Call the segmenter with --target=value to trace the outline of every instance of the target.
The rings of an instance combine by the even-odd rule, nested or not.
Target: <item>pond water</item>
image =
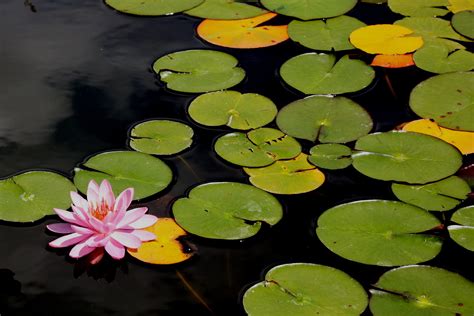
[[[136,122],[153,118],[170,118],[185,122],[194,128],[196,136],[193,146],[178,156],[163,159],[172,167],[176,177],[168,190],[142,202],[156,215],[169,216],[172,202],[198,184],[211,181],[249,182],[242,170],[224,162],[212,150],[214,140],[228,129],[207,129],[193,123],[185,111],[194,95],[177,94],[164,89],[151,71],[151,64],[156,58],[174,51],[196,48],[214,48],[195,37],[195,28],[200,20],[182,15],[152,18],[128,16],[113,11],[98,0],[30,0],[1,0],[0,5],[1,18],[0,39],[0,177],[31,169],[52,169],[69,176],[76,165],[92,154],[113,149],[125,149],[128,130]],[[189,312],[195,315],[222,315],[244,315],[240,298],[247,287],[261,279],[265,271],[279,263],[308,262],[332,266],[348,273],[368,289],[388,268],[369,266],[345,260],[325,248],[314,233],[316,219],[325,209],[349,201],[378,198],[393,199],[389,183],[373,180],[358,173],[352,167],[341,171],[325,171],[328,180],[320,189],[307,194],[278,198],[285,207],[285,218],[272,229],[265,229],[254,238],[237,242],[211,241],[196,237],[188,238],[199,250],[198,255],[188,262],[170,267],[145,265],[130,257],[119,264],[109,261],[90,271],[66,258],[67,251],[52,251],[46,244],[54,238],[45,232],[45,224],[55,221],[49,217],[32,225],[14,225],[0,222],[0,315],[179,315]],[[375,131],[387,131],[402,123],[416,118],[407,105],[408,95],[414,86],[431,75],[414,67],[397,70],[377,70],[377,78],[369,88],[349,96],[369,111],[375,122]],[[232,89],[242,92],[255,92],[270,97],[279,108],[303,96],[285,85],[276,73],[279,66],[291,57],[309,50],[289,41],[274,47],[254,50],[217,49],[233,54],[247,72],[247,80]],[[440,254],[427,264],[457,272],[473,281],[474,255],[447,238]],[[361,4],[349,14],[369,24],[390,23],[400,18],[383,6]],[[205,303],[198,301],[197,293]]]

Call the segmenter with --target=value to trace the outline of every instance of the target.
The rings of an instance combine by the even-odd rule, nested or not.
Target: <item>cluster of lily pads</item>
[[[210,239],[239,240],[256,235],[264,224],[275,225],[283,218],[283,208],[274,194],[301,194],[315,190],[325,182],[325,171],[352,167],[367,177],[391,182],[395,200],[362,200],[336,206],[327,210],[318,218],[316,233],[321,242],[334,253],[346,259],[365,264],[396,268],[385,273],[371,289],[370,308],[374,315],[466,315],[474,313],[474,284],[456,274],[439,268],[415,265],[432,259],[440,253],[443,244],[442,231],[468,251],[474,251],[474,206],[461,207],[451,217],[451,223],[439,221],[435,213],[455,210],[471,193],[470,185],[455,173],[462,167],[463,155],[474,153],[473,55],[460,42],[471,42],[474,3],[460,0],[389,0],[388,5],[394,12],[408,16],[394,23],[369,26],[346,14],[357,4],[357,0],[261,0],[260,5],[228,0],[106,0],[107,5],[127,14],[155,16],[182,13],[206,19],[198,25],[197,34],[214,45],[244,49],[276,45],[290,38],[308,48],[317,51],[293,57],[281,65],[279,74],[285,83],[306,96],[279,109],[272,100],[262,95],[229,90],[245,79],[245,71],[234,56],[215,50],[185,50],[161,56],[152,67],[166,88],[174,91],[200,94],[189,104],[188,115],[198,126],[225,127],[234,130],[218,137],[213,149],[225,162],[243,168],[251,184],[228,182],[200,184],[172,204],[173,218],[161,219],[148,230],[157,235],[157,240],[143,243],[139,249],[129,249],[130,254],[143,261],[156,264],[170,264],[186,260],[193,255],[183,251],[176,239],[188,233]],[[194,133],[190,126],[176,121],[152,120],[134,125],[128,139],[131,150],[101,153],[90,157],[74,169],[74,183],[62,175],[47,171],[33,171],[19,174],[0,181],[0,220],[15,222],[32,222],[54,213],[53,208],[69,208],[69,192],[78,190],[85,194],[90,181],[109,181],[116,195],[130,187],[134,188],[136,200],[153,196],[168,187],[173,177],[172,171],[158,156],[174,155],[191,147]],[[369,304],[367,293],[359,283],[343,272],[330,267],[306,263],[294,263],[271,268],[263,281],[249,288],[242,301],[249,315],[360,315]],[[372,66],[403,67],[414,65],[436,75],[418,84],[410,94],[410,109],[421,118],[388,132],[372,133],[374,122],[364,108],[343,94],[360,91],[370,86],[377,74]],[[327,51],[347,51],[357,49],[375,56],[371,66],[349,54],[339,58]],[[279,15],[296,18],[287,25],[260,25]],[[453,12],[451,21],[439,18]]]

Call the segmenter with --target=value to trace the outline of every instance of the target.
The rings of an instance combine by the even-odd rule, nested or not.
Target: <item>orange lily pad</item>
[[[401,55],[376,55],[373,60],[371,64],[371,66],[377,66],[387,68],[402,68],[411,66],[415,65],[413,57],[413,54],[405,54]]]
[[[267,47],[279,44],[289,38],[287,25],[273,26],[258,26],[278,15],[274,13],[267,13],[253,18],[237,20],[215,20],[207,19],[200,23],[197,29],[198,35],[203,39],[213,44],[224,47],[246,49]]]
[[[147,230],[154,233],[157,237],[156,241],[145,242],[137,249],[128,249],[128,253],[139,260],[147,263],[163,265],[179,263],[191,258],[194,254],[193,252],[188,252],[184,251],[183,244],[177,239],[187,235],[185,231],[171,218],[159,218],[157,222],[152,226],[146,229]]]

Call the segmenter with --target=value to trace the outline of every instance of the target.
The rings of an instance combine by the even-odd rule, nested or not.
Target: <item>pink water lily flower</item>
[[[133,199],[134,192],[133,188],[126,189],[115,199],[111,185],[107,180],[103,180],[100,186],[93,180],[88,184],[87,200],[75,192],[71,192],[72,206],[72,212],[59,209],[55,209],[56,214],[67,223],[58,223],[47,225],[48,229],[53,232],[65,235],[49,243],[50,247],[59,248],[74,246],[68,254],[73,258],[79,258],[89,254],[95,250],[96,258],[94,264],[102,258],[104,249],[113,259],[120,259],[124,257],[126,248],[138,249],[143,242],[157,239],[155,234],[143,229],[154,225],[158,219],[154,216],[146,214],[147,208],[143,207],[127,210]]]

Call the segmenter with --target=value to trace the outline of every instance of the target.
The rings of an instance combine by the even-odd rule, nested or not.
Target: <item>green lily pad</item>
[[[323,143],[346,143],[357,139],[369,133],[373,126],[371,118],[367,112],[360,106],[356,103],[346,98],[340,97],[312,96],[290,103],[279,111],[276,122],[279,128],[285,133],[291,136],[312,141],[319,141]]]
[[[340,16],[338,17],[325,20],[303,21],[293,20],[288,26],[288,32],[290,37],[293,41],[297,42],[306,47],[316,50],[322,50],[329,51],[333,50],[338,51],[354,49],[354,46],[350,43],[349,38],[350,33],[356,29],[366,26],[366,24],[353,17],[345,16]]]
[[[439,75],[428,79],[422,82],[413,89],[410,96],[410,106],[413,111],[422,118],[433,119],[440,126],[456,130],[474,131],[474,94],[473,85],[474,87],[474,73],[470,72],[459,72]]]
[[[246,134],[242,133],[230,133],[223,136],[218,139],[214,147],[217,153],[221,158],[239,166],[252,167],[263,167],[271,164],[278,160],[285,159],[290,159],[298,156],[301,152],[301,146],[293,137],[286,135],[279,130],[268,128],[260,128],[251,131]]]
[[[124,13],[138,15],[147,16],[151,16],[168,15],[188,10],[197,6],[201,4],[204,0],[152,0],[105,0],[106,4],[119,11]]]
[[[335,17],[344,14],[352,9],[357,4],[357,0],[340,0],[336,1],[316,0],[309,1],[293,0],[261,0],[262,5],[269,10],[280,14],[295,17],[304,20],[309,20]]]
[[[130,147],[137,151],[149,154],[162,155],[170,155],[178,153],[191,146],[192,142],[192,138],[194,133],[192,128],[185,124],[174,121],[164,120],[152,120],[135,125],[130,132]]]
[[[430,211],[445,211],[453,209],[463,201],[471,191],[469,185],[462,179],[456,176],[452,176],[440,181],[424,185],[416,185],[392,184],[392,192],[402,201],[417,206]]]
[[[259,189],[246,184],[225,182],[221,183],[209,183],[198,186],[191,190],[187,198],[180,198],[173,204],[172,209],[176,222],[184,229],[190,233],[207,238],[233,240],[248,238],[258,233],[263,222],[273,226],[280,221],[283,215],[283,210],[281,205],[275,197]]]
[[[310,155],[308,161],[318,167],[331,170],[343,169],[349,167],[352,163],[352,157],[351,159],[352,150],[348,147],[344,145],[338,144],[321,144],[315,146],[310,149]]]
[[[306,316],[318,315],[323,316],[358,316],[365,310],[368,304],[367,294],[361,285],[344,272],[327,266],[305,263],[293,263],[277,266],[268,271],[263,282],[258,283],[248,289],[245,293],[243,299],[244,308],[248,315],[257,316],[287,316],[291,315]]]
[[[280,160],[269,166],[260,168],[244,168],[244,170],[250,177],[250,182],[255,186],[268,192],[279,194],[288,194],[286,195],[306,193],[314,190],[321,186],[325,180],[324,174],[314,166],[309,164],[307,160],[308,156],[304,154],[300,154],[299,156],[290,160]]]
[[[382,4],[387,3],[388,0],[360,0],[361,3],[377,4]]]
[[[474,206],[470,206],[459,209],[455,212],[450,220],[461,225],[452,225],[448,226],[448,230],[451,238],[457,243],[461,246],[471,251],[474,251]]]
[[[344,56],[336,62],[336,57],[333,55],[313,53],[306,53],[292,58],[285,62],[280,69],[280,75],[287,84],[300,91],[306,94],[340,94],[358,91],[365,88],[373,81],[375,74],[374,69],[360,60],[350,59],[348,55]],[[351,74],[351,80],[347,80],[347,74]]]
[[[462,156],[459,151],[447,143],[437,138],[422,134],[410,132],[390,132],[386,133],[377,133],[368,135],[361,138],[357,141],[355,147],[356,151],[352,154],[353,162],[353,166],[361,173],[369,177],[381,180],[390,181],[396,181],[417,184],[422,184],[437,181],[454,174],[462,166]]]
[[[68,209],[71,203],[70,192],[77,190],[70,180],[56,173],[44,171],[30,171],[10,177],[6,179],[0,180],[0,220],[12,222],[33,222],[42,218],[45,216],[55,214],[53,208]]]
[[[472,39],[474,39],[474,11],[462,11],[453,15],[451,22],[453,27],[457,32],[466,37]]]
[[[439,237],[423,233],[442,224],[436,218],[428,212],[417,207],[396,201],[374,200],[366,200],[339,205],[328,210],[319,217],[316,231],[319,238],[324,245],[333,252],[346,259],[361,263],[382,266],[396,266],[413,264],[430,260],[437,256],[441,249],[442,241]]]
[[[403,315],[418,316],[465,316],[474,314],[474,283],[455,273],[440,268],[425,266],[409,266],[391,270],[385,273],[375,285],[376,290],[370,290],[372,296],[370,302],[370,309],[374,316],[399,316]]]
[[[237,19],[242,19],[251,18],[266,13],[267,11],[255,6],[244,3],[241,3],[244,1],[226,0],[205,0],[202,4],[192,9],[185,12],[186,14],[197,17],[208,19],[230,20]]]
[[[415,52],[414,59],[416,66],[426,71],[437,73],[444,73],[462,71],[469,71],[474,69],[474,54],[464,49],[456,50],[451,50],[443,44],[435,44],[431,43],[424,46]]]
[[[115,196],[124,190],[131,187],[135,189],[134,199],[141,199],[155,194],[163,190],[171,183],[173,175],[171,170],[164,162],[157,158],[147,154],[131,151],[112,151],[98,154],[88,159],[83,163],[81,167],[75,168],[74,183],[81,192],[86,193],[88,184],[90,180],[94,180],[99,183],[105,179],[111,183]]]
[[[156,73],[159,74],[161,81],[165,82],[169,89],[182,92],[195,93],[199,93],[226,89],[236,85],[244,79],[245,75],[245,71],[241,68],[237,67],[238,61],[232,56],[222,52],[210,50],[188,50],[172,53],[164,56],[155,61],[153,68]]]
[[[445,7],[451,4],[448,0],[418,0],[414,1],[410,0],[389,0],[388,3],[389,8],[394,12],[407,16],[425,16],[427,17],[442,16],[446,15],[450,11]]]
[[[255,129],[270,123],[275,117],[278,111],[276,105],[269,99],[261,95],[252,93],[243,94],[235,91],[219,91],[205,94],[198,97],[190,104],[188,111],[191,118],[202,125],[211,126],[219,126],[226,125],[234,129],[243,130]]]

